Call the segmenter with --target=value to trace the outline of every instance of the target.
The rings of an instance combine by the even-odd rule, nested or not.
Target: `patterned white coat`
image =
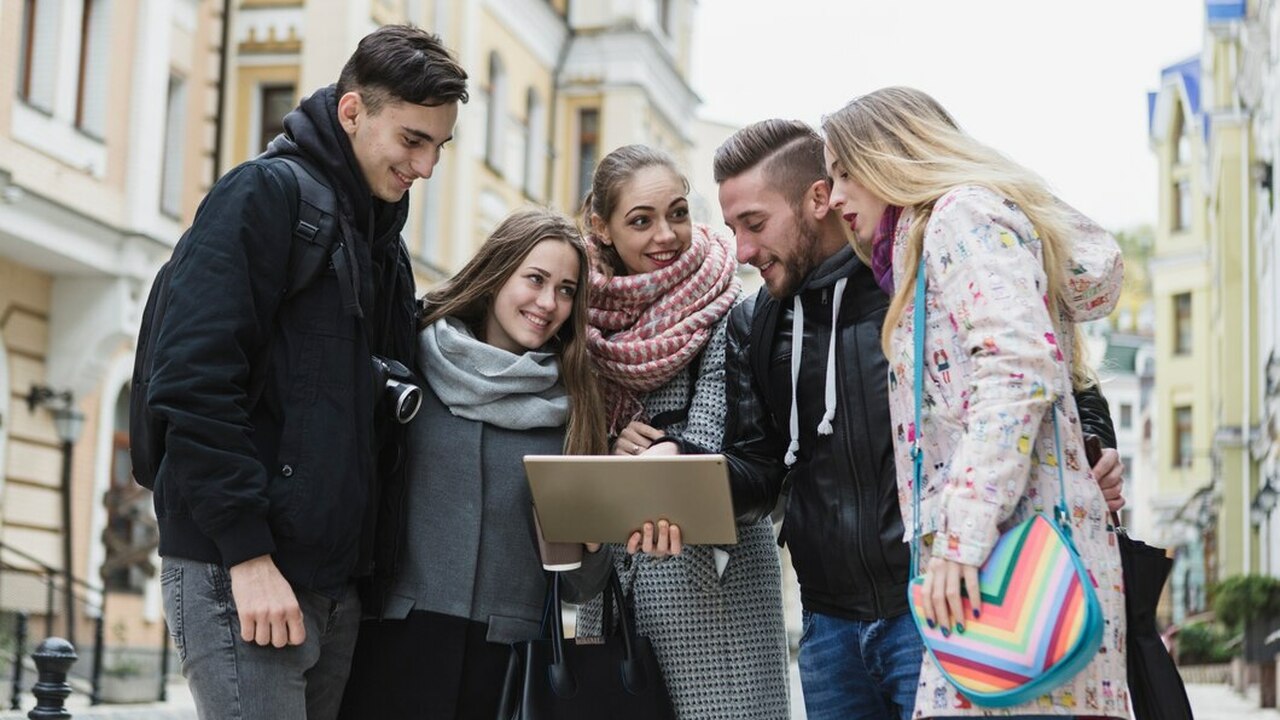
[[[926,227],[923,251],[927,278],[924,406],[921,433],[925,470],[921,510],[923,535],[932,537],[931,554],[976,566],[985,560],[1001,532],[1035,512],[1052,510],[1060,492],[1050,403],[1060,399],[1061,452],[1073,537],[1094,582],[1106,621],[1102,647],[1097,657],[1071,681],[1034,702],[1000,711],[976,706],[955,691],[926,652],[914,717],[1062,715],[1127,718],[1123,579],[1116,538],[1109,525],[1105,503],[1085,460],[1080,422],[1071,391],[1071,332],[1058,337],[1050,317],[1040,241],[1028,218],[1016,206],[983,187],[957,187],[938,200]],[[1080,215],[1071,242],[1067,294],[1061,325],[1102,317],[1114,307],[1123,275],[1119,247],[1106,232]],[[913,309],[910,303],[891,333],[890,391],[900,503],[908,536],[913,527],[911,438],[914,434]],[[894,284],[901,288],[918,269],[903,266],[909,211],[899,222],[894,251]]]

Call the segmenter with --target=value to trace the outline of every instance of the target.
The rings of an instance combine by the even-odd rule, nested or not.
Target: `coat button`
[[[281,469],[281,474],[287,478],[292,476],[294,471],[291,465],[285,464]]]

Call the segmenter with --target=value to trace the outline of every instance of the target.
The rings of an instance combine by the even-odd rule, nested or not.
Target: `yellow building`
[[[1159,167],[1158,214],[1150,269],[1155,315],[1156,378],[1152,402],[1155,487],[1149,497],[1161,528],[1167,533],[1157,541],[1181,548],[1179,562],[1188,566],[1181,575],[1175,574],[1174,595],[1186,594],[1175,602],[1175,619],[1204,606],[1205,563],[1192,561],[1192,556],[1205,557],[1194,514],[1181,523],[1172,522],[1197,492],[1211,483],[1211,447],[1209,377],[1209,260],[1207,250],[1204,175],[1201,169],[1206,151],[1207,117],[1201,110],[1200,60],[1197,56],[1163,70],[1161,87],[1152,97],[1151,142]],[[1190,578],[1189,586],[1183,588],[1180,581]]]
[[[1247,2],[1206,2],[1208,24],[1203,49],[1197,56],[1163,70],[1161,89],[1151,95],[1151,143],[1159,165],[1159,215],[1150,270],[1156,313],[1156,375],[1154,395],[1155,511],[1164,518],[1164,536],[1157,540],[1180,548],[1173,584],[1175,620],[1207,606],[1206,588],[1228,576],[1256,571],[1261,567],[1256,519],[1250,509],[1258,489],[1258,466],[1249,449],[1259,413],[1256,271],[1252,262],[1255,247],[1256,183],[1252,173],[1256,152],[1250,132],[1251,102],[1240,81],[1244,41],[1253,17]]]
[[[215,176],[212,160],[222,2],[215,0],[173,0],[161,3],[130,0],[5,0],[0,3],[0,286],[0,594],[0,635],[11,635],[16,612],[33,614],[32,636],[72,634],[82,648],[93,643],[93,620],[103,614],[109,643],[159,650],[163,635],[150,495],[132,484],[127,452],[127,391],[141,306],[155,268],[165,259]],[[74,627],[65,624],[64,576],[73,574]],[[51,604],[56,623],[42,623]],[[55,419],[83,421],[79,432],[70,424]]]

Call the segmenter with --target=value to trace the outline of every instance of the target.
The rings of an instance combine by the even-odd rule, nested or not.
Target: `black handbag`
[[[647,638],[636,633],[628,602],[622,592],[616,571],[611,568],[609,582],[604,591],[602,637],[565,640],[560,601],[559,574],[553,572],[549,578],[540,639],[514,642],[497,720],[597,720],[602,717],[617,720],[675,720],[675,713],[651,644]],[[611,610],[616,599],[619,623],[611,630]]]

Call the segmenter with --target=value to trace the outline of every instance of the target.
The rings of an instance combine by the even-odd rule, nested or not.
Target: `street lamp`
[[[1255,502],[1263,513],[1269,515],[1280,500],[1280,493],[1272,486],[1270,477],[1259,490],[1255,498]]]
[[[55,429],[62,444],[62,474],[61,478],[63,539],[64,610],[66,617],[66,639],[74,645],[74,593],[72,565],[71,492],[71,475],[74,444],[80,436],[85,420],[84,415],[75,408],[74,394],[69,390],[58,392],[47,386],[37,385],[31,387],[26,399],[30,413],[38,407],[48,407],[52,413]]]

